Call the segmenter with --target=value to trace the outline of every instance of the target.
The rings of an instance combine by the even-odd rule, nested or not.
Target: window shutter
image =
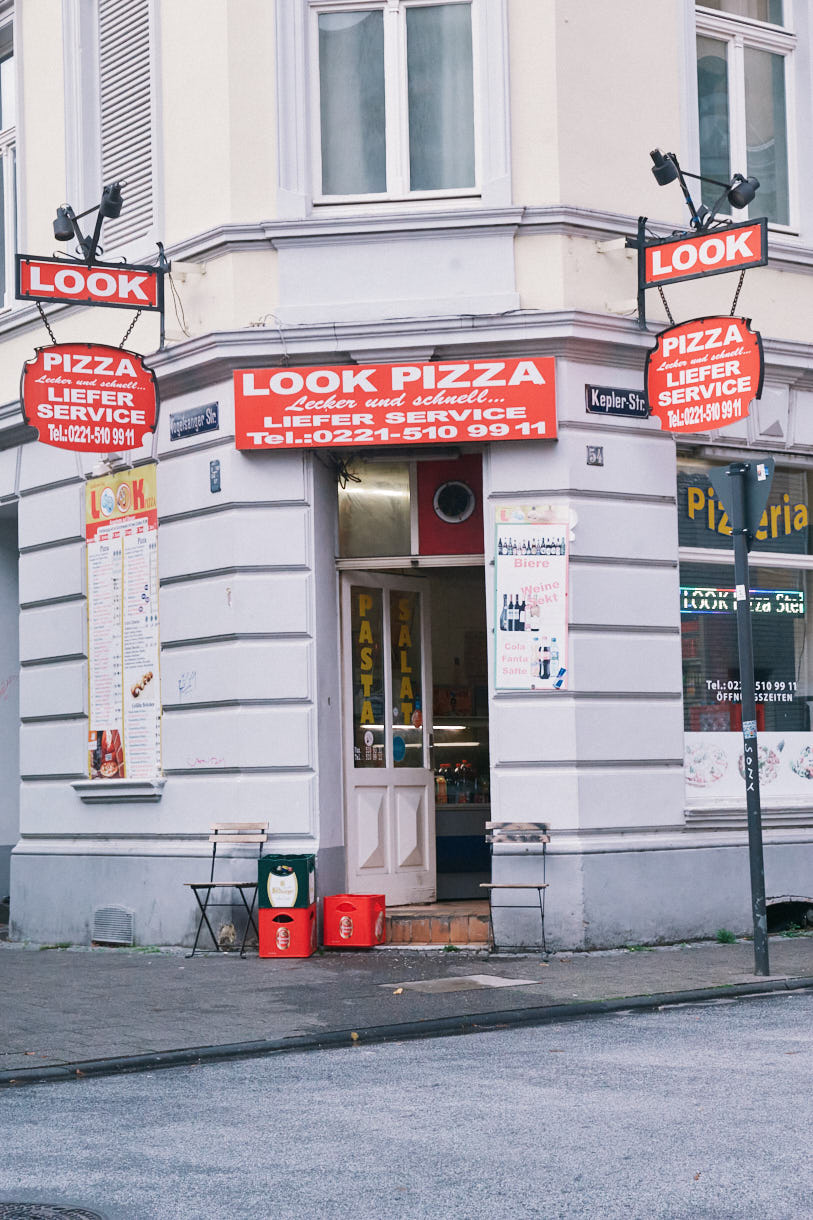
[[[103,240],[107,252],[146,235],[152,226],[154,217],[153,200],[152,77],[151,0],[100,0],[98,9],[101,154],[102,183],[107,185],[115,181],[126,183],[122,190],[124,205],[120,219],[105,221]]]

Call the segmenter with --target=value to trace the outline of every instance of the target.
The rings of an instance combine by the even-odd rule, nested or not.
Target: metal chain
[[[670,324],[674,327],[675,323],[667,302],[661,285],[658,285],[658,290],[666,313]]]
[[[57,341],[55,336],[44,312],[41,302],[37,300],[36,304],[43,323],[51,340],[52,344],[56,345]]]
[[[135,314],[127,330],[124,335],[119,347],[123,348],[134,328],[143,310],[139,308]]]
[[[745,276],[745,268],[741,272],[737,288],[734,297],[731,309],[730,316],[734,316],[739,297]]]

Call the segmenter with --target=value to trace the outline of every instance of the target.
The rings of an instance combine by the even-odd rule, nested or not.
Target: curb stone
[[[813,990],[813,975],[772,979],[688,990],[496,1011],[469,1016],[434,1018],[409,1022],[290,1036],[285,1038],[196,1047],[0,1072],[0,1088],[123,1074],[249,1058],[262,1058],[276,1054],[367,1045],[445,1036],[465,1035],[512,1027],[541,1025],[626,1011],[647,1011],[726,998],[753,997],[788,991]]]

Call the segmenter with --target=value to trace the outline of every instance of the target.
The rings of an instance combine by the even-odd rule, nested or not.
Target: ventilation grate
[[[94,913],[92,940],[97,943],[125,945],[133,946],[134,941],[134,912],[118,906],[95,908]]]

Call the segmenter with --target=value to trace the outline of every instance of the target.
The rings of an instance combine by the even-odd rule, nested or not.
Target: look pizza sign
[[[703,432],[732,425],[747,417],[751,401],[761,395],[764,367],[761,336],[750,328],[750,320],[736,317],[713,316],[691,320],[665,330],[659,334],[656,347],[648,353],[645,374],[646,395],[651,413],[660,419],[662,429],[678,433]]]
[[[156,426],[158,398],[154,373],[144,366],[141,355],[122,349],[99,344],[71,343],[38,348],[33,360],[24,365],[21,384],[21,396],[25,421],[37,429],[39,441],[67,450],[100,453],[139,448]]]

